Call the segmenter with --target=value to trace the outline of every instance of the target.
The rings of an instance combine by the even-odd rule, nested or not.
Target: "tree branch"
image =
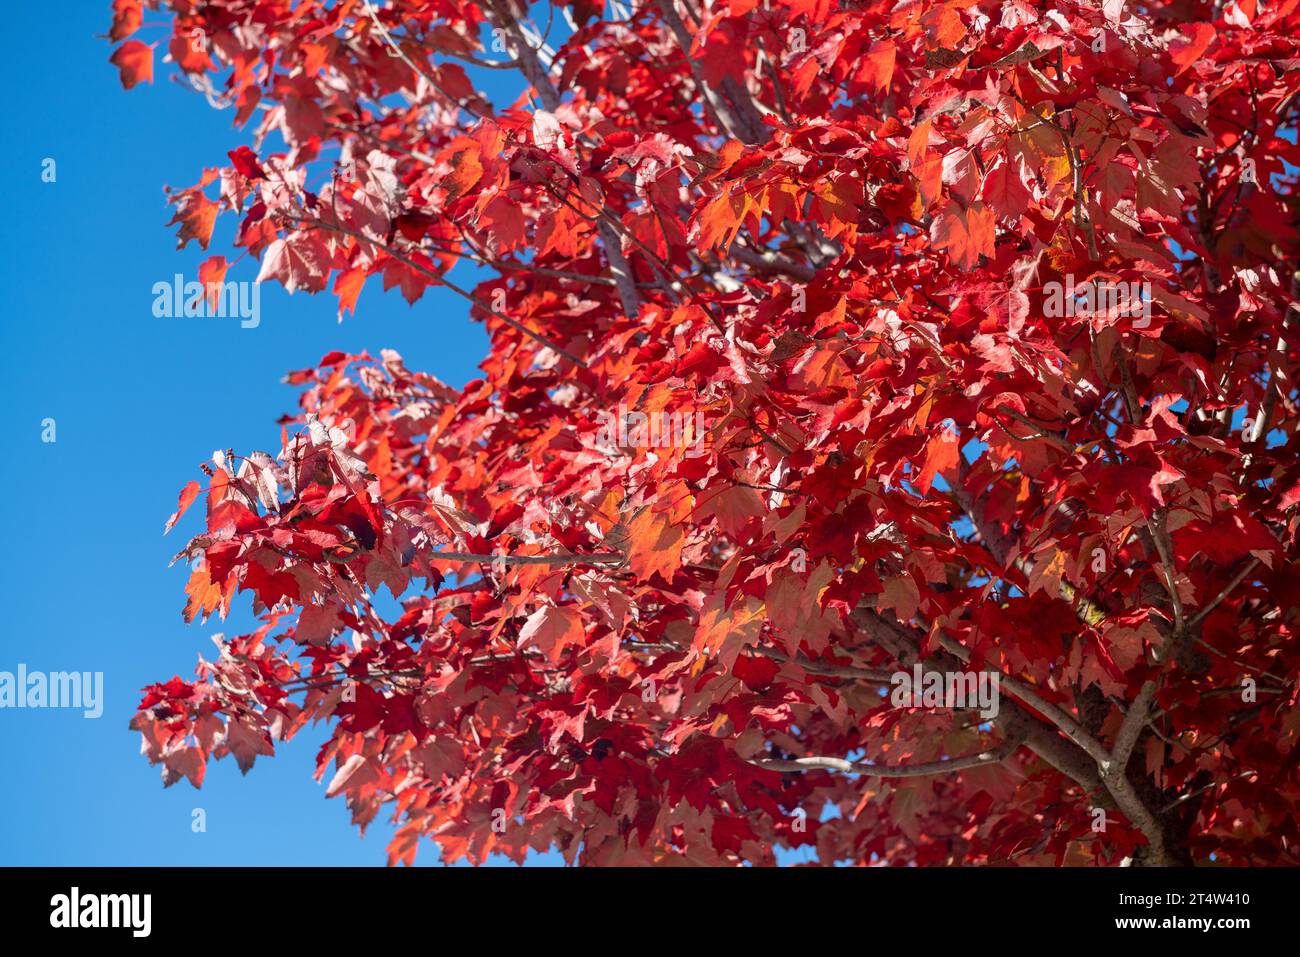
[[[1128,710],[1108,759],[1101,763],[1101,774],[1103,782],[1121,811],[1146,836],[1150,849],[1150,860],[1142,859],[1137,862],[1163,866],[1176,863],[1166,846],[1164,826],[1136,793],[1127,775],[1127,766],[1134,747],[1146,722],[1156,690],[1156,681],[1147,681]]]
[[[785,760],[773,759],[751,759],[748,763],[770,770],[786,772],[801,772],[815,770],[828,770],[879,778],[907,778],[929,776],[1002,762],[1013,754],[1021,745],[1023,738],[1010,738],[995,749],[968,755],[925,763],[885,766],[853,761],[834,757],[816,756]]]
[[[575,565],[579,564],[602,565],[618,565],[627,560],[622,554],[610,553],[586,553],[518,556],[437,551],[429,555],[430,561],[445,561],[471,563],[517,565]]]
[[[689,54],[693,44],[693,38],[675,8],[673,0],[657,0],[657,4],[687,63],[697,87],[704,98],[706,105],[716,124],[733,138],[749,143],[759,142],[760,137],[732,109],[704,79],[701,65]]]
[[[439,285],[444,286],[538,343],[575,363],[582,368],[589,367],[582,359],[519,322],[495,309],[435,270],[430,269],[379,241],[370,238],[341,224],[330,224],[320,220],[287,215],[286,220],[294,223],[346,235],[360,242],[366,243],[383,250],[386,254]]]
[[[1194,630],[1253,570],[1259,563],[1259,559],[1253,557],[1218,594],[1212,601],[1197,611],[1195,615],[1189,621],[1187,626],[1189,630]]]
[[[553,113],[561,105],[561,96],[533,47],[528,43],[518,22],[502,2],[489,2],[486,6],[495,25],[509,34],[515,48],[515,54],[528,81],[538,93],[546,109]],[[642,301],[629,265],[622,252],[620,240],[608,223],[602,220],[598,224],[598,230],[609,262],[611,276],[615,284],[624,313],[634,317],[639,313]]]

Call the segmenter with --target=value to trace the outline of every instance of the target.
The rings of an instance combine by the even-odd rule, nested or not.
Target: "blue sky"
[[[0,515],[6,545],[0,561],[0,589],[11,600],[0,642],[0,671],[103,671],[105,711],[97,721],[70,710],[0,709],[0,865],[89,865],[382,864],[390,827],[380,821],[360,840],[342,800],[326,800],[310,774],[325,727],[306,731],[242,779],[232,760],[212,763],[201,792],[183,782],[165,790],[127,726],[144,684],[191,671],[215,631],[239,632],[250,622],[246,601],[230,622],[187,626],[180,619],[186,570],[167,563],[198,526],[198,508],[168,537],[160,534],[181,487],[216,448],[276,450],[279,414],[296,409],[296,390],[279,382],[286,370],[312,365],[328,351],[395,348],[411,365],[458,386],[474,376],[487,339],[455,295],[431,288],[413,308],[372,281],[362,294],[356,315],[339,324],[333,296],[289,296],[275,283],[262,286],[260,326],[243,330],[236,319],[155,318],[152,287],[179,272],[191,280],[208,254],[229,254],[234,218],[219,220],[211,251],[178,250],[162,186],[188,187],[249,135],[232,127],[233,111],[219,112],[172,79],[159,51],[154,84],[123,92],[109,58],[110,0],[81,0],[59,6],[56,30],[42,4],[14,4],[7,14],[13,43],[3,62],[10,134],[0,160],[7,187],[0,266],[5,293],[0,410],[8,452]],[[255,279],[258,264],[247,259],[232,267],[227,280]],[[45,417],[57,420],[57,442],[40,441]],[[207,833],[190,830],[195,807],[206,810]],[[44,159],[56,161],[56,182],[41,182]],[[436,863],[436,849],[426,844],[419,862]]]

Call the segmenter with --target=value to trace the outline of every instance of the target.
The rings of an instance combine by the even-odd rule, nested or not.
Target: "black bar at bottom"
[[[368,944],[372,948],[407,942],[436,948],[469,933],[490,945],[537,934],[537,942],[559,935],[583,946],[603,946],[605,927],[620,935],[611,940],[753,940],[769,946],[786,937],[810,943],[820,937],[899,942],[1009,942],[1036,929],[1056,934],[1051,940],[1076,942],[1133,937],[1150,941],[1195,934],[1225,945],[1260,931],[1280,933],[1294,914],[1296,871],[1281,869],[813,869],[578,869],[88,868],[5,868],[0,875],[0,917],[8,933],[121,941],[127,945],[189,946],[223,939],[231,946]]]

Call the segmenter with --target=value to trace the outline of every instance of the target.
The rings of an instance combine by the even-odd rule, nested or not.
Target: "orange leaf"
[[[941,475],[957,466],[960,454],[957,436],[946,429],[940,435],[931,439],[927,445],[924,466],[915,484],[922,495],[928,494],[936,475]]]
[[[816,653],[825,648],[827,637],[835,627],[836,614],[821,608],[821,597],[834,576],[830,564],[820,563],[810,574],[796,573],[782,570],[774,574],[765,596],[766,617],[789,654],[796,654],[801,644],[805,643]]]
[[[114,0],[113,4],[114,18],[112,27],[109,34],[110,39],[115,42],[120,41],[138,30],[142,22],[143,14],[141,0]]]
[[[930,206],[942,195],[942,159],[938,157],[930,157],[913,166],[911,171],[916,180],[917,201],[912,211],[913,217],[919,219]]]
[[[221,296],[224,279],[229,265],[223,256],[213,256],[201,265],[198,273],[210,310],[215,313]]]
[[[339,298],[339,314],[340,320],[345,311],[350,310],[355,316],[355,308],[357,300],[366,280],[366,271],[363,267],[357,266],[341,272],[336,277],[333,287],[333,291]]]
[[[867,82],[877,90],[882,92],[888,90],[891,84],[897,52],[896,44],[890,40],[876,40],[871,46],[857,68],[856,78]]]
[[[931,241],[937,249],[946,249],[953,264],[967,270],[978,267],[980,255],[992,257],[994,253],[995,219],[993,211],[981,203],[976,203],[963,211],[957,203],[949,203],[933,222],[931,228]]]
[[[125,89],[131,89],[140,81],[152,83],[153,77],[153,48],[137,40],[130,40],[118,47],[110,58],[110,62],[119,68],[120,79]]]
[[[747,202],[743,191],[735,192],[729,184],[709,201],[700,213],[696,224],[698,229],[697,246],[702,251],[707,251],[721,244],[724,251],[730,248],[731,243],[739,229],[747,208]]]
[[[664,514],[647,509],[631,521],[628,527],[628,548],[629,562],[633,571],[639,578],[646,579],[656,573],[660,574],[666,582],[671,582],[680,564],[683,539],[681,528]]]
[[[709,599],[701,610],[692,644],[695,650],[718,659],[727,670],[731,670],[742,650],[749,645],[756,644],[762,631],[764,604],[755,598],[748,596],[739,599],[730,607],[725,606],[726,594],[717,593]]]
[[[380,776],[373,763],[363,754],[352,754],[338,769],[327,787],[325,794],[327,798],[333,797],[342,791],[351,791],[358,790],[364,786],[379,780]]]
[[[480,148],[478,143],[465,137],[458,137],[438,157],[449,165],[450,170],[441,182],[442,187],[448,191],[448,199],[454,199],[463,195],[476,185],[482,176],[483,170],[480,160]]]
[[[222,591],[219,584],[212,582],[207,567],[203,566],[193,572],[185,588],[189,599],[183,613],[184,620],[190,624],[198,614],[205,618],[216,609],[222,598]]]
[[[169,519],[165,525],[164,534],[170,531],[191,505],[201,491],[200,482],[192,480],[184,488],[179,496],[178,509]]]
[[[929,144],[932,125],[932,121],[928,119],[918,123],[909,136],[907,149],[909,166],[914,170],[924,161]]]
[[[197,189],[178,195],[176,212],[167,225],[180,224],[178,232],[178,248],[185,248],[192,239],[198,241],[200,247],[206,250],[210,241],[219,205],[208,198]]]
[[[217,469],[213,476],[209,487],[207,501],[207,514],[210,522],[215,509],[226,499],[229,489],[231,477],[224,469]]]
[[[1185,33],[1190,31],[1190,36],[1184,41],[1177,41],[1170,47],[1170,58],[1179,68],[1175,75],[1181,74],[1199,59],[1215,38],[1216,34],[1214,26],[1207,22],[1202,21],[1190,24],[1184,24],[1182,28]]]
[[[529,617],[519,632],[519,642],[521,646],[532,644],[539,648],[552,663],[558,661],[566,647],[572,645],[582,646],[584,642],[584,631],[581,616],[574,606],[562,606],[542,605]]]

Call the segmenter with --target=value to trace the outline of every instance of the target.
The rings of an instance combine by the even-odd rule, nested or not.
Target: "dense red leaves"
[[[305,390],[276,455],[220,453],[208,467],[207,527],[188,544],[187,620],[222,614],[245,592],[266,623],[200,664],[197,681],[151,686],[134,722],[166,780],[200,783],[206,759],[233,754],[243,769],[313,719],[332,723],[316,774],[364,826],[384,809],[399,823],[389,860],[409,862],[426,836],[450,859],[550,847],[588,863],[773,863],[775,847],[813,846],[821,863],[1116,863],[1125,860],[1293,864],[1300,831],[1296,506],[1299,501],[1295,322],[1300,18],[1296,2],[1121,6],[1025,2],[643,4],[630,20],[581,4],[556,13],[576,25],[548,66],[507,5],[396,4],[369,13],[365,3],[177,2],[170,57],[257,134],[175,200],[180,241],[208,246],[218,212],[239,218],[235,242],[289,290],[332,291],[347,312],[372,275],[413,303],[464,258],[494,270],[469,295],[493,342],[479,378],[459,390],[406,368],[400,357],[332,354],[289,378]],[[887,678],[920,657],[930,669],[996,669],[1005,677],[998,717],[891,702]],[[517,55],[536,99],[490,106],[461,63]],[[998,761],[903,777],[903,769],[994,750]],[[788,761],[845,758],[885,766],[857,775]],[[147,76],[130,40],[114,56],[127,86]],[[135,31],[139,4],[115,4],[114,41]],[[494,28],[514,54],[482,48]]]

